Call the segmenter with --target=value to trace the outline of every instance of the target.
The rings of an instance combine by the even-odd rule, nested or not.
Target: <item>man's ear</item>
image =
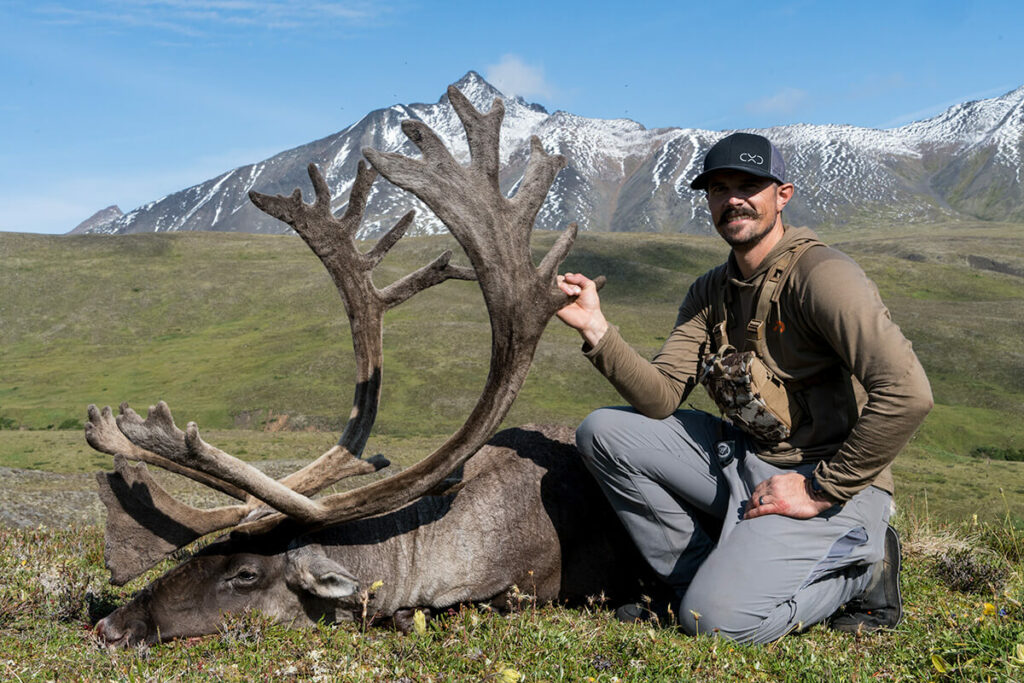
[[[286,567],[285,576],[286,582],[292,589],[304,591],[321,598],[330,599],[339,599],[350,596],[357,592],[360,586],[358,580],[339,564],[327,556],[320,545],[310,544],[288,549],[286,556]]]
[[[781,212],[783,209],[793,196],[795,192],[795,186],[791,183],[783,183],[778,186],[777,191],[777,212]]]

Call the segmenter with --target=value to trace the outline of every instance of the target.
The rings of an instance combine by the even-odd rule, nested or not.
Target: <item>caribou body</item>
[[[448,492],[423,497],[396,511],[296,537],[275,531],[257,536],[217,540],[151,584],[132,600],[98,623],[95,632],[110,645],[128,645],[217,632],[225,616],[255,609],[275,620],[297,626],[357,620],[392,618],[398,629],[407,630],[412,609],[440,609],[461,603],[485,601],[501,609],[514,587],[530,599],[578,604],[602,593],[611,600],[635,600],[654,587],[653,578],[640,585],[649,572],[570,443],[571,433],[563,427],[505,429],[468,461]]]
[[[126,644],[215,631],[224,614],[256,608],[279,620],[295,624],[349,619],[355,611],[401,617],[404,608],[443,607],[466,601],[499,600],[512,586],[541,600],[573,600],[602,592],[635,598],[642,569],[632,545],[577,457],[569,432],[505,431],[485,447],[506,415],[524,381],[544,329],[555,312],[572,300],[556,287],[557,269],[574,242],[577,227],[571,223],[539,263],[534,263],[530,241],[534,221],[565,159],[548,153],[534,136],[528,165],[511,198],[500,189],[499,138],[505,106],[498,99],[482,114],[452,85],[447,97],[466,130],[470,164],[459,164],[434,132],[422,121],[404,121],[401,128],[422,153],[421,159],[367,149],[350,192],[345,213],[337,218],[327,182],[313,163],[308,170],[317,197],[307,205],[298,189],[290,197],[249,193],[256,206],[290,225],[318,256],[339,291],[350,321],[356,364],[356,390],[350,418],[337,444],[300,470],[278,481],[202,440],[194,422],[179,430],[164,402],[151,408],[145,420],[124,403],[118,416],[90,405],[85,437],[94,448],[114,456],[114,471],[96,476],[106,509],[105,560],[114,584],[123,584],[196,539],[228,528],[232,531],[144,589],[138,597],[97,624],[97,633],[110,644]],[[480,397],[463,425],[432,453],[402,472],[343,493],[314,497],[344,477],[372,472],[388,464],[384,457],[360,458],[378,411],[381,390],[383,314],[427,288],[453,278],[478,282],[491,325],[491,362]],[[440,218],[464,250],[472,267],[450,264],[451,251],[383,288],[376,288],[371,273],[412,222],[411,211],[365,252],[354,241],[377,173],[419,198]],[[193,508],[173,498],[150,477],[144,463],[155,465],[200,482],[234,497],[239,503],[212,509]]]

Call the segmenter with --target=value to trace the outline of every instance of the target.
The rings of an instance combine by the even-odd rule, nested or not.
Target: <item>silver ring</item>
[[[764,502],[764,495],[760,495],[758,499],[758,503],[760,505],[758,506],[766,504]]]

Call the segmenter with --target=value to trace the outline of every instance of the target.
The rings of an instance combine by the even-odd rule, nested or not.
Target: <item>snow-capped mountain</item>
[[[102,209],[83,221],[69,232],[69,234],[78,234],[94,232],[99,232],[111,223],[124,215],[120,208],[116,205],[112,205]]]
[[[753,131],[769,137],[782,151],[798,193],[785,212],[788,223],[813,225],[877,219],[891,223],[967,217],[990,220],[1024,220],[1021,168],[1024,139],[1024,91],[1023,87],[997,98],[959,104],[933,118],[886,130],[840,125],[794,125]],[[702,194],[688,188],[708,148],[729,132],[674,128],[648,129],[629,119],[589,119],[561,111],[551,113],[518,97],[507,98],[472,70],[455,85],[481,110],[487,111],[496,96],[506,100],[501,146],[502,187],[513,193],[528,160],[530,135],[537,135],[547,150],[565,155],[569,166],[559,174],[536,223],[539,229],[561,229],[572,220],[587,230],[704,233],[711,229]],[[344,206],[364,147],[416,156],[418,151],[399,129],[402,119],[420,119],[432,127],[461,161],[469,160],[462,126],[444,94],[436,104],[397,105],[372,112],[344,130],[252,165],[240,167],[89,228],[89,232],[118,233],[199,230],[281,233],[291,229],[259,211],[249,202],[247,191],[288,194],[299,186],[308,202],[313,197],[305,166],[312,161],[321,168],[333,193],[336,211]],[[414,232],[432,233],[444,230],[438,219],[415,198],[380,179],[374,185],[362,229],[365,238],[387,230],[410,207],[418,209]]]

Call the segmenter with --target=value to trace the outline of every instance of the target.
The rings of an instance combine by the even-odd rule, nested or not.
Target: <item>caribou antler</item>
[[[499,187],[499,134],[505,106],[497,98],[488,114],[479,112],[454,86],[448,88],[449,98],[466,131],[471,157],[468,167],[458,164],[433,131],[420,121],[403,121],[402,130],[422,151],[422,160],[365,149],[364,154],[389,181],[419,197],[446,225],[469,256],[474,270],[449,265],[450,252],[380,291],[374,287],[369,273],[407,228],[413,218],[410,212],[367,253],[359,253],[353,241],[375,173],[360,164],[346,214],[339,220],[332,215],[326,182],[312,164],[309,171],[317,197],[313,205],[305,205],[298,190],[290,197],[249,194],[256,206],[290,224],[315,252],[331,274],[348,311],[357,361],[356,403],[339,445],[305,468],[277,482],[252,467],[205,443],[191,422],[183,433],[173,423],[165,404],[154,407],[145,421],[123,406],[117,430],[131,444],[107,446],[127,457],[142,459],[140,452],[152,452],[189,472],[198,472],[251,495],[246,505],[214,511],[221,520],[252,510],[259,500],[282,512],[241,523],[235,533],[260,533],[281,523],[286,516],[311,529],[392,510],[435,488],[488,440],[501,422],[522,386],[541,335],[552,315],[570,300],[555,286],[557,268],[572,246],[578,227],[571,223],[539,265],[535,267],[529,246],[534,220],[557,173],[566,165],[563,156],[546,154],[537,138],[531,138],[531,156],[516,196],[506,197]],[[437,451],[399,474],[351,491],[313,500],[310,496],[341,477],[345,462],[358,461],[374,419],[380,392],[382,313],[422,289],[449,278],[475,279],[482,291],[491,322],[492,342],[490,369],[480,398],[464,424]],[[95,433],[107,430],[107,424],[86,428]]]
[[[356,366],[356,388],[352,411],[338,444],[307,466],[277,482],[255,468],[203,442],[191,423],[185,433],[176,427],[168,407],[162,402],[152,408],[144,421],[124,403],[116,423],[108,406],[102,412],[90,405],[86,436],[93,448],[109,454],[161,466],[246,501],[244,505],[205,510],[179,504],[142,469],[119,465],[115,473],[98,475],[102,499],[109,511],[106,538],[108,566],[119,565],[113,576],[120,583],[137,575],[170,553],[202,535],[237,524],[263,502],[307,520],[323,513],[307,498],[345,477],[375,471],[389,464],[383,456],[360,460],[377,413],[381,383],[383,314],[421,290],[449,279],[475,279],[475,273],[469,268],[449,264],[452,252],[446,251],[430,263],[379,291],[372,282],[372,270],[410,226],[414,213],[410,211],[366,253],[359,252],[355,238],[376,173],[360,161],[345,214],[339,219],[332,214],[330,190],[315,164],[307,168],[317,197],[312,205],[305,204],[298,189],[289,198],[250,192],[250,199],[262,210],[288,223],[316,253],[333,279],[349,315]],[[142,545],[150,549],[145,554],[131,552]],[[156,526],[151,520],[174,520]]]
[[[499,189],[499,135],[505,105],[497,98],[487,114],[480,113],[455,86],[448,87],[448,97],[466,131],[471,157],[469,166],[460,166],[426,123],[408,120],[401,123],[404,132],[422,152],[422,160],[364,148],[364,156],[392,183],[415,194],[445,223],[473,263],[489,314],[493,336],[489,374],[479,400],[465,423],[435,452],[397,475],[348,492],[333,495],[317,501],[326,510],[313,526],[319,527],[390,511],[430,491],[482,446],[502,422],[524,381],[540,338],[552,314],[571,300],[555,286],[557,269],[573,244],[578,227],[571,223],[537,267],[533,262],[529,243],[535,218],[557,173],[565,166],[564,156],[546,154],[538,138],[531,138],[531,156],[517,194],[509,199]],[[235,533],[259,533],[280,521],[273,516],[240,525]]]
[[[331,211],[331,196],[326,182],[314,164],[307,166],[317,200],[311,205],[304,204],[298,189],[289,197],[265,195],[254,191],[249,195],[252,202],[263,211],[289,224],[315,252],[330,274],[340,294],[349,317],[356,363],[356,391],[352,414],[336,447],[325,453],[316,461],[284,479],[281,483],[300,493],[311,495],[336,482],[339,478],[334,475],[345,462],[362,453],[375,420],[380,397],[383,350],[383,314],[420,291],[449,279],[473,280],[476,276],[472,269],[450,264],[451,250],[445,251],[431,263],[407,275],[381,290],[373,284],[371,272],[411,225],[415,212],[409,211],[365,254],[358,250],[355,239],[376,172],[360,161],[345,214],[338,220]]]

